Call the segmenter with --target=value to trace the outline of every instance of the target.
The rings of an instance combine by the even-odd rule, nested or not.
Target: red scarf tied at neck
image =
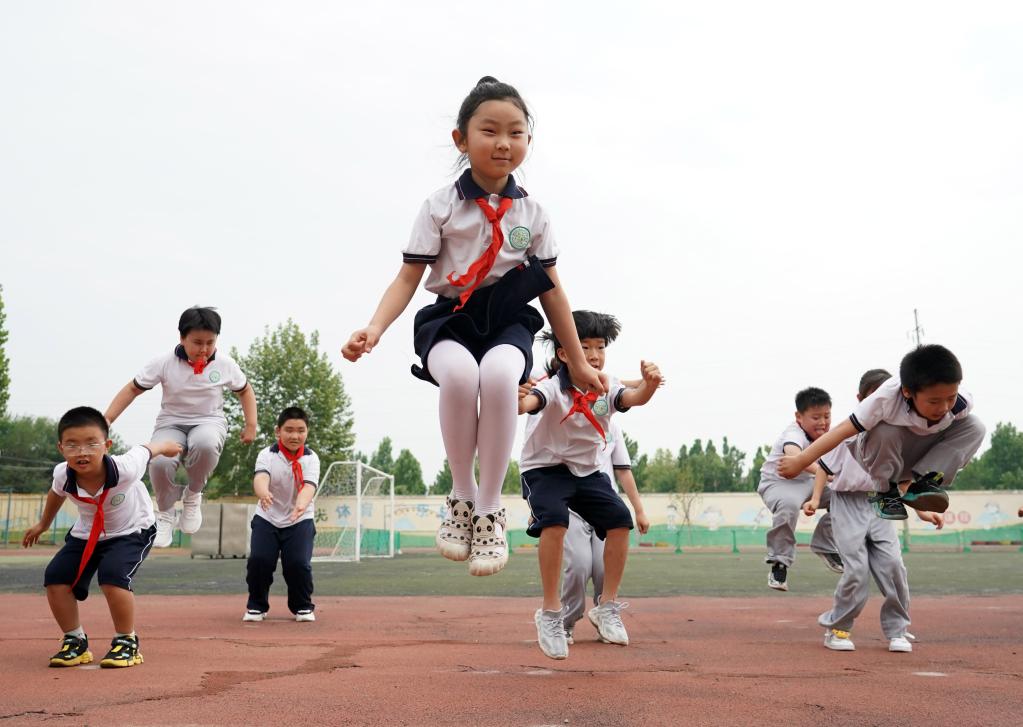
[[[492,227],[492,241],[482,256],[470,265],[466,273],[457,276],[454,272],[448,274],[447,279],[454,286],[459,288],[469,285],[467,289],[461,292],[459,296],[460,303],[453,309],[456,311],[463,307],[476,289],[489,273],[504,242],[504,236],[499,222],[512,205],[513,199],[509,197],[502,197],[497,210],[492,209],[487,198],[481,197],[475,199],[476,204],[480,207]]]
[[[202,374],[205,368],[208,363],[208,359],[204,358],[197,358],[194,362],[190,362],[193,368],[193,373],[196,375]]]
[[[601,436],[606,447],[607,442],[605,433],[599,422],[593,414],[590,406],[599,398],[597,392],[583,392],[578,389],[573,387],[570,391],[573,398],[573,405],[565,416],[561,421],[562,424],[572,415],[581,412]]]
[[[82,554],[77,574],[71,585],[72,589],[78,582],[94,551],[100,535],[105,529],[103,504],[110,489],[104,486],[98,497],[82,497],[76,494],[68,493],[75,499],[81,502],[96,505],[96,510],[88,538]]]
[[[278,446],[280,452],[290,464],[295,480],[295,485],[296,491],[300,491],[304,485],[303,471],[300,462],[304,452],[304,447],[300,448],[295,454],[290,453],[284,446],[282,442],[278,439]]]

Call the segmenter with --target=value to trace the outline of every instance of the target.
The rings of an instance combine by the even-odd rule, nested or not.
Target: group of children
[[[350,362],[370,353],[410,302],[421,281],[437,300],[415,313],[413,375],[438,387],[440,429],[453,482],[435,544],[444,558],[466,562],[471,575],[497,574],[508,562],[507,517],[499,501],[520,413],[529,415],[520,463],[522,490],[531,514],[528,533],[538,539],[543,602],[534,615],[539,647],[549,658],[565,659],[584,611],[605,643],[628,644],[619,592],[634,518],[611,482],[618,478],[643,533],[648,527],[615,414],[647,403],[664,380],[656,364],[641,361],[639,379],[623,382],[604,373],[605,347],[617,338],[620,326],[612,316],[572,310],[556,268],[559,251],[549,217],[512,176],[531,145],[532,116],[516,89],[489,76],[481,79],[462,102],[451,138],[467,168],[456,181],[426,198],[415,220],[399,269],[367,325],[353,333],[341,352]],[[170,546],[174,527],[191,534],[200,528],[202,493],[228,437],[222,399],[226,388],[239,397],[246,421],[240,438],[246,445],[257,438],[256,397],[239,365],[216,347],[221,320],[211,308],[191,308],[179,321],[180,345],[151,362],[115,396],[104,415],[86,406],[71,410],[59,421],[58,446],[66,461],[56,467],[42,519],[24,535],[28,547],[49,527],[66,496],[75,499],[80,516],[45,573],[46,594],[65,639],[50,665],[71,666],[92,660],[76,609],[94,572],[107,599],[117,633],[102,666],[130,666],[142,661],[134,626],[132,579],[152,546]],[[767,545],[771,587],[785,589],[795,547],[794,526],[801,509],[812,513],[822,502],[833,511],[819,523],[812,546],[830,568],[843,574],[834,609],[820,618],[832,648],[850,648],[847,632],[865,597],[864,569],[873,571],[891,605],[883,618],[893,641],[906,635],[908,594],[890,532],[864,514],[867,501],[886,518],[900,516],[902,503],[939,511],[945,486],[978,447],[984,430],[969,413],[971,401],[957,391],[960,375],[924,373],[904,364],[902,374],[865,399],[851,418],[830,431],[830,398],[818,388],[799,393],[795,423],[786,429],[764,466],[760,494],[775,514]],[[315,531],[312,505],[319,472],[318,456],[306,445],[310,421],[302,408],[288,407],[277,417],[276,442],[258,455],[253,487],[260,504],[252,523],[245,621],[262,621],[269,609],[267,595],[279,557],[288,586],[288,607],[299,622],[315,620],[310,562]],[[109,427],[136,397],[160,383],[164,392],[152,443],[109,457]],[[545,319],[530,303],[538,299],[550,327],[542,336],[554,349],[544,377],[532,379],[534,341]],[[157,512],[141,477],[149,465]],[[585,609],[587,580],[594,580],[594,607]],[[174,483],[182,458],[188,483]],[[868,483],[876,495],[862,495],[860,485]]]
[[[824,391],[811,387],[796,395],[796,421],[787,427],[764,464],[758,492],[773,515],[773,525],[767,535],[768,586],[778,590],[788,589],[787,574],[795,556],[795,528],[800,512],[812,517],[823,505],[829,512],[817,522],[810,549],[822,557],[828,567],[841,575],[831,609],[819,616],[818,623],[825,628],[824,646],[839,651],[855,650],[850,634],[854,622],[866,603],[871,575],[883,597],[881,625],[892,652],[912,652],[907,575],[893,521],[908,519],[906,505],[916,509],[920,519],[942,529],[949,500],[945,489],[977,453],[985,434],[985,427],[972,412],[973,398],[960,388],[962,368],[954,353],[939,345],[919,346],[904,357],[897,377],[882,369],[870,369],[860,378],[855,411],[834,428],[830,426],[831,400]]]

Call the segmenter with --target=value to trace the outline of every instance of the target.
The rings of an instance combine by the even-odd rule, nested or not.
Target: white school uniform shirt
[[[582,413],[576,413],[564,420],[573,404],[572,387],[566,366],[562,366],[555,375],[537,384],[530,393],[540,398],[540,408],[529,415],[538,420],[528,429],[520,459],[520,470],[525,471],[537,468],[563,464],[577,477],[583,477],[603,469],[607,460],[613,455],[613,444],[609,438],[607,443]],[[611,416],[616,411],[628,411],[620,404],[625,388],[618,379],[612,379],[609,392],[596,399],[589,408],[607,436],[611,428]]]
[[[784,454],[784,446],[793,444],[803,451],[812,442],[810,438],[797,422],[793,421],[786,428],[775,442],[761,468],[761,477],[757,492],[762,492],[766,486],[772,483],[782,482],[803,483],[813,483],[813,475],[804,471],[790,481],[778,473],[778,463]]]
[[[960,389],[952,409],[940,420],[933,424],[916,412],[911,401],[903,396],[901,383],[899,376],[892,376],[883,383],[869,396],[858,404],[849,419],[859,432],[869,431],[882,422],[907,428],[915,434],[922,436],[934,435],[948,428],[954,421],[966,418],[973,409],[973,396]]]
[[[156,420],[155,429],[175,425],[215,424],[226,428],[226,419],[223,411],[225,387],[236,393],[245,389],[248,383],[246,377],[236,362],[229,355],[218,350],[210,357],[202,374],[194,374],[192,365],[188,362],[183,346],[179,345],[171,352],[160,356],[147,363],[134,379],[134,383],[139,389],[150,390],[158,384],[162,385],[162,396],[161,409]]]
[[[304,520],[313,519],[315,511],[314,498],[299,517],[293,523],[288,519],[295,504],[298,492],[291,464],[279,449],[279,445],[275,443],[258,454],[255,466],[255,473],[266,472],[270,477],[269,488],[274,500],[268,510],[264,510],[261,506],[257,506],[255,514],[278,528],[286,528]],[[298,459],[302,469],[303,483],[318,487],[320,464],[318,456],[309,447],[304,447],[303,455]]]
[[[854,457],[852,449],[855,444],[857,437],[853,436],[845,440],[834,449],[821,457],[817,462],[825,473],[834,478],[828,483],[828,487],[837,492],[868,492],[875,491],[877,486],[874,481]]]
[[[104,457],[105,483],[102,489],[93,495],[78,486],[75,472],[65,462],[55,465],[51,490],[59,496],[70,499],[78,506],[79,516],[71,530],[71,536],[84,540],[88,539],[96,512],[96,505],[75,499],[72,495],[88,498],[100,498],[104,488],[109,491],[103,504],[104,516],[104,531],[98,536],[101,541],[146,530],[156,522],[152,500],[142,480],[152,455],[147,447],[139,445],[132,448],[122,455]]]
[[[500,222],[505,240],[492,268],[479,287],[487,287],[534,254],[545,268],[555,265],[559,253],[547,213],[519,187],[511,174],[501,195],[491,195],[480,188],[472,178],[470,170],[466,170],[456,182],[435,192],[423,204],[415,220],[409,242],[403,251],[403,261],[407,263],[427,263],[431,268],[424,287],[429,291],[448,298],[456,298],[467,286],[458,289],[447,281],[448,274],[463,275],[492,243],[492,226],[474,199],[481,197],[486,198],[495,212],[502,196],[515,200]]]

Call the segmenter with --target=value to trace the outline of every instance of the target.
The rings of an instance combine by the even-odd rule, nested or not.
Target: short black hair
[[[920,345],[905,355],[900,364],[900,375],[901,385],[914,394],[925,388],[938,384],[959,384],[962,380],[962,368],[956,356],[949,349],[937,344]]]
[[[887,370],[878,368],[866,371],[862,376],[859,383],[858,394],[861,400],[864,399],[874,392],[879,386],[892,376]]]
[[[295,406],[291,406],[284,409],[277,418],[277,427],[282,427],[286,421],[293,420],[301,420],[305,422],[308,427],[309,422],[308,415],[302,408]]]
[[[621,324],[617,318],[609,314],[584,310],[572,311],[573,318],[579,339],[595,338],[604,339],[606,346],[613,342],[621,332]],[[555,354],[545,367],[549,376],[553,375],[560,367],[561,363],[556,354],[558,348],[562,347],[552,329],[543,331],[537,338],[541,343],[551,343]]]
[[[468,122],[482,103],[492,100],[503,100],[511,102],[519,108],[524,114],[530,133],[532,133],[533,119],[524,100],[516,89],[509,84],[501,82],[491,76],[484,76],[478,80],[475,86],[465,98],[460,107],[456,122],[457,128],[463,138],[467,138]],[[461,166],[467,159],[467,154],[462,154],[459,158],[457,165]]]
[[[809,387],[800,391],[796,394],[795,401],[796,408],[799,413],[805,413],[810,407],[823,406],[832,406],[831,398],[827,392],[822,389],[815,387]]]
[[[58,423],[58,441],[61,441],[65,431],[70,428],[90,426],[96,426],[103,432],[104,440],[109,439],[109,425],[103,414],[94,408],[87,406],[81,406],[70,409],[62,416]]]
[[[181,337],[185,336],[192,330],[209,331],[219,336],[221,329],[221,318],[214,307],[207,307],[193,306],[182,313],[179,319],[178,329]]]

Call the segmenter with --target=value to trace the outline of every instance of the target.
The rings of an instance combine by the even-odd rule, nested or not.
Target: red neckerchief
[[[203,373],[204,369],[208,363],[208,359],[204,358],[200,358],[193,362],[188,362],[192,365],[194,374],[198,375]]]
[[[300,491],[304,485],[303,471],[300,462],[304,452],[304,446],[296,454],[292,455],[284,446],[282,442],[278,439],[278,446],[280,452],[290,464],[295,480],[296,491]]]
[[[606,447],[607,442],[605,433],[599,422],[592,413],[591,406],[598,398],[597,392],[583,392],[574,387],[570,391],[573,398],[573,405],[565,416],[561,421],[562,423],[575,413],[582,413],[585,417],[601,436]]]
[[[475,199],[476,204],[480,207],[492,227],[492,241],[486,250],[468,269],[464,274],[456,276],[455,272],[449,273],[447,279],[454,286],[459,288],[469,285],[467,289],[461,292],[459,296],[460,303],[454,308],[455,312],[464,306],[474,291],[489,273],[504,242],[504,236],[499,222],[512,205],[513,199],[509,197],[502,197],[497,211],[492,208],[487,198],[481,197]]]
[[[68,493],[75,499],[81,502],[92,504],[96,506],[96,511],[88,538],[82,554],[76,577],[71,585],[72,589],[78,582],[82,575],[84,570],[94,551],[100,535],[105,529],[103,504],[110,489],[104,485],[99,497],[82,497],[73,493]]]

